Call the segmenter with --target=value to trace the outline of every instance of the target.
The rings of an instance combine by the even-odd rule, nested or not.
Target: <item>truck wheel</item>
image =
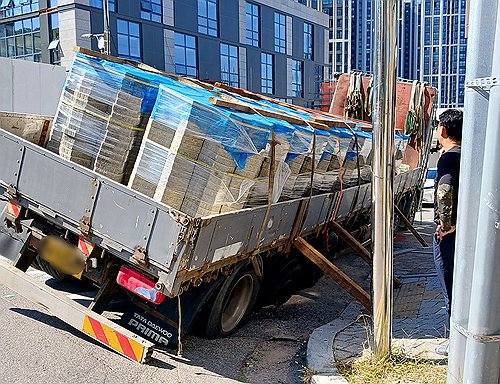
[[[221,338],[227,336],[236,331],[239,326],[244,323],[251,311],[255,302],[260,286],[260,280],[257,276],[251,263],[247,263],[242,265],[230,275],[226,279],[217,293],[210,312],[208,316],[204,336],[209,339]]]
[[[71,276],[61,272],[57,270],[44,260],[38,255],[37,255],[33,261],[32,266],[33,267],[42,271],[48,274],[57,280],[62,281],[67,281]]]

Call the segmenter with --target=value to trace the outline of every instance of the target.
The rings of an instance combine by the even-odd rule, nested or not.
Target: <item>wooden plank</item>
[[[305,256],[321,269],[321,270],[335,281],[352,296],[357,300],[366,308],[370,310],[371,308],[371,302],[370,295],[360,286],[341,270],[332,263],[305,240],[301,237],[298,237],[294,242],[294,246]]]
[[[51,121],[52,120],[44,120],[39,140],[38,145],[44,147],[46,142],[48,132]]]
[[[423,247],[429,247],[429,245],[425,240],[418,232],[396,205],[394,205],[394,210],[397,215],[404,223],[417,240],[418,240]]]
[[[335,221],[331,221],[331,225],[334,232],[346,242],[350,248],[360,255],[361,258],[370,265],[374,264],[373,263],[373,259],[371,253],[359,242],[347,231]],[[402,284],[398,278],[394,276],[393,279],[393,284],[395,288],[399,288]]]
[[[134,61],[133,60],[120,58],[84,48],[77,46],[73,47],[73,51],[77,53],[81,53],[85,55],[103,59],[112,62],[119,64],[129,65],[136,68],[149,72],[161,75],[170,78],[178,80],[182,77],[162,71],[143,63]]]
[[[294,124],[303,125],[307,125],[306,121],[302,118],[288,115],[270,110],[248,105],[238,102],[226,100],[217,97],[211,96],[209,98],[209,102],[214,105],[225,108],[230,109],[234,109],[243,112],[257,114],[268,117],[279,119]],[[328,130],[328,126],[315,122],[307,122],[313,127],[317,129]]]
[[[323,124],[329,126],[327,127],[353,128],[357,125],[353,122],[344,120],[337,119],[339,120],[334,120],[323,117],[316,115],[314,115],[310,117],[309,121],[311,121]]]
[[[295,110],[312,114],[316,118],[308,120],[322,124],[327,125],[324,120],[332,121],[328,119],[322,119],[321,116],[331,117],[339,119],[344,123],[343,127],[347,126],[352,127],[359,123],[366,124],[366,123],[356,120],[346,119],[342,116],[332,114],[324,111],[316,110],[305,107],[298,105],[291,104],[272,98],[268,96],[258,94],[239,88],[235,88],[223,83],[217,82],[214,87],[225,90],[229,92],[255,100],[265,100],[277,105],[289,108]]]
[[[347,231],[335,221],[331,221],[331,226],[335,233],[348,244],[349,247],[359,254],[364,261],[370,265],[372,265],[372,256],[370,252],[364,247]]]

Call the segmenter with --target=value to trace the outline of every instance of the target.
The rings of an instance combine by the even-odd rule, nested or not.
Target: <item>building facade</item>
[[[167,72],[217,81],[306,105],[313,105],[319,98],[319,86],[327,66],[328,16],[321,12],[321,1],[308,0],[109,0],[112,55],[140,61]],[[95,35],[103,33],[103,0],[1,0],[0,13],[0,56],[57,64],[69,67],[72,59],[72,50],[75,45],[98,50],[97,39],[82,36],[91,34]]]
[[[466,24],[466,0],[397,0],[397,23],[398,27],[397,40],[398,47],[397,64],[397,76],[404,79],[425,81],[438,89],[438,108],[463,107],[466,51],[467,42],[465,34]],[[329,60],[331,67],[330,77],[336,72],[360,71],[370,73],[373,67],[373,58],[374,0],[323,0],[323,11],[331,16],[329,42]]]

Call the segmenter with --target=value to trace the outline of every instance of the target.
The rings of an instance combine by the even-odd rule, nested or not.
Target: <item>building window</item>
[[[261,93],[274,94],[273,73],[273,55],[264,53],[261,53]]]
[[[246,3],[246,43],[255,47],[259,47],[259,8],[257,5],[250,3]]]
[[[141,61],[141,49],[140,28],[140,24],[120,19],[117,19],[117,31],[118,53],[119,57],[127,58],[139,61]]]
[[[175,66],[177,74],[195,77],[197,76],[197,58],[196,37],[175,32]]]
[[[218,36],[217,0],[198,0],[198,32],[212,36]]]
[[[286,53],[286,17],[282,13],[274,12],[274,48],[276,52],[281,53]]]
[[[296,60],[292,60],[292,96],[295,97],[303,97],[303,62]]]
[[[221,80],[231,86],[235,87],[239,87],[239,74],[238,67],[239,63],[238,58],[238,47],[231,45],[221,43],[220,46],[221,68]]]
[[[89,5],[92,7],[103,9],[103,0],[90,0]],[[110,13],[111,12],[116,12],[115,0],[108,0],[108,5]]]
[[[9,17],[28,13],[38,11],[39,7],[38,0],[26,0],[22,1],[18,0],[1,0],[0,6],[1,12],[1,17]]]
[[[312,60],[313,58],[313,28],[312,24],[304,22],[304,58]]]
[[[39,62],[41,61],[40,21],[38,17],[34,17],[10,23],[0,24],[0,57],[21,58],[21,59]]]
[[[61,52],[59,38],[59,30],[58,17],[58,13],[49,13],[49,38],[50,42],[48,48],[50,55],[50,60],[51,64],[60,64],[61,60]]]
[[[140,0],[141,8],[141,18],[143,19],[161,23],[162,21],[162,5],[161,0]]]

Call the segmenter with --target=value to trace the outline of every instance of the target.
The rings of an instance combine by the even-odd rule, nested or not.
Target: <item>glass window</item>
[[[198,0],[198,32],[212,36],[218,36],[218,23],[217,0]]]
[[[103,9],[103,0],[90,0],[89,5],[92,7]],[[108,0],[108,5],[110,13],[111,12],[116,12],[116,9],[115,0]]]
[[[246,43],[255,47],[259,47],[259,8],[257,5],[250,3],[246,3]]]
[[[161,0],[140,0],[141,8],[141,18],[143,19],[161,23],[162,21],[162,4]]]
[[[221,80],[225,83],[231,86],[235,87],[239,87],[239,72],[238,47],[231,45],[221,43],[220,46],[221,68]]]
[[[261,53],[261,93],[274,94],[273,69],[273,55],[264,53]]]
[[[303,97],[303,62],[296,60],[292,60],[292,96],[295,97]]]
[[[276,52],[281,53],[286,53],[286,17],[282,14],[274,11],[274,48]]]
[[[2,0],[0,4],[2,10],[0,14],[1,17],[9,17],[29,13],[34,12],[39,10],[39,4],[38,0]]]
[[[194,77],[198,76],[197,69],[197,54],[196,37],[175,32],[175,61],[176,73],[182,75]]]
[[[41,62],[41,56],[40,26],[38,17],[34,17],[10,23],[0,24],[0,56],[5,57],[18,58],[32,61]]]
[[[312,60],[313,58],[313,28],[312,24],[304,22],[304,58]]]
[[[117,34],[118,56],[121,57],[141,61],[141,49],[140,26],[138,23],[136,23],[120,19],[117,19]]]
[[[50,53],[50,62],[53,64],[60,64],[61,60],[61,51],[59,43],[59,30],[58,17],[58,13],[50,13],[49,16],[49,39],[50,43],[48,48]]]

